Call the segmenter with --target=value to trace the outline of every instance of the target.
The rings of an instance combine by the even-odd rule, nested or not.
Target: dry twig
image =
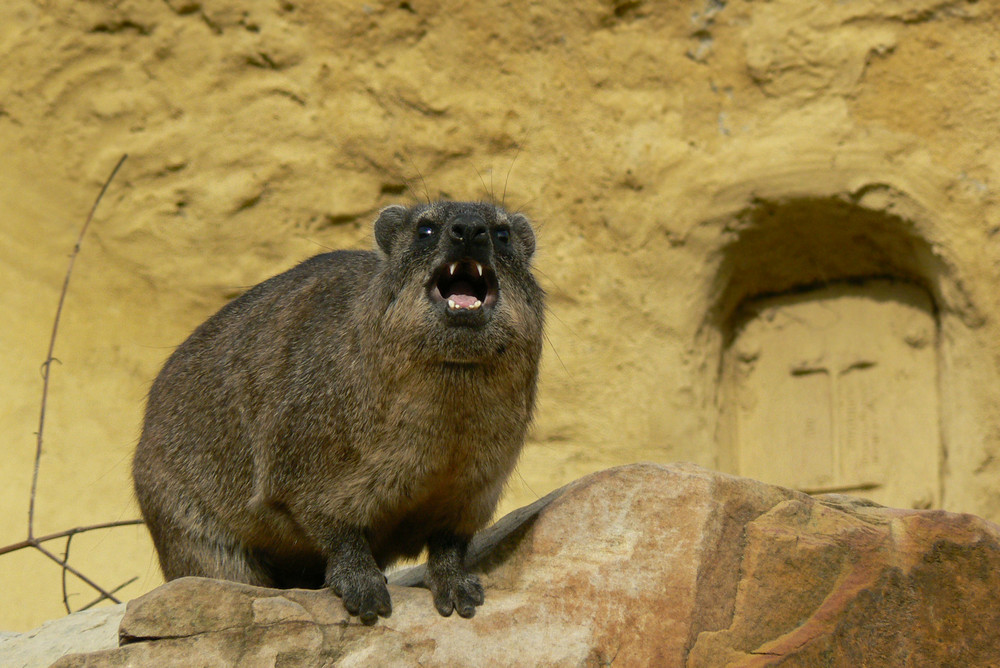
[[[61,566],[62,572],[63,601],[68,613],[72,612],[68,600],[66,574],[71,573],[99,593],[99,597],[83,608],[88,608],[103,600],[110,600],[116,603],[120,602],[113,594],[138,578],[133,578],[109,591],[105,589],[68,563],[70,544],[73,536],[79,533],[114,527],[141,524],[143,520],[131,520],[103,523],[70,529],[39,537],[34,536],[34,523],[37,486],[43,447],[43,437],[51,364],[56,360],[53,355],[60,320],[76,257],[79,253],[84,236],[103,197],[127,157],[124,153],[106,180],[91,208],[77,239],[70,257],[54,319],[47,356],[43,366],[43,384],[32,481],[30,493],[27,536],[26,540],[0,547],[0,555],[31,547]],[[42,546],[41,543],[63,537],[67,539],[64,557],[60,558]]]

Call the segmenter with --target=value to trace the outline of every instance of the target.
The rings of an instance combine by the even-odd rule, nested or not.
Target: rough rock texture
[[[1000,157],[1000,2],[996,0],[715,0],[468,3],[455,0],[164,0],[7,0],[0,4],[0,308],[0,431],[5,458],[0,484],[0,545],[23,539],[40,391],[39,373],[68,254],[95,194],[122,152],[131,155],[101,206],[78,260],[56,349],[38,501],[36,534],[135,516],[127,468],[149,383],[172,348],[231,296],[325,248],[370,246],[370,221],[380,206],[429,196],[480,197],[491,191],[539,221],[539,265],[551,306],[537,422],[505,508],[516,508],[586,473],[635,460],[684,461],[747,476],[747,462],[775,461],[769,480],[806,489],[849,489],[897,506],[928,505],[1000,519]],[[925,291],[935,336],[922,341],[904,332],[832,367],[829,351],[761,335],[762,352],[731,348],[744,321],[773,307],[754,298],[802,293],[809,286],[868,278],[911,284]],[[922,485],[893,494],[894,464],[915,460],[900,430],[880,431],[861,407],[901,394],[893,381],[896,351],[920,344],[920,377],[937,379],[897,423],[915,413],[938,427],[922,430]],[[146,532],[139,527],[75,537],[72,562],[108,587],[139,576],[121,595],[132,598],[160,583]],[[28,629],[61,612],[59,569],[30,551],[0,559],[0,591],[17,603],[0,609],[0,628]],[[764,365],[788,380],[792,407],[753,391]],[[797,456],[816,450],[830,480],[785,478]],[[82,606],[94,593],[70,579],[71,602]],[[755,425],[774,425],[762,442]],[[800,350],[803,358],[768,360]],[[874,331],[896,333],[892,321]]]
[[[839,496],[818,500],[793,491],[694,467],[636,464],[590,475],[505,518],[478,538],[472,556],[484,573],[488,600],[472,620],[438,617],[425,590],[392,585],[393,615],[370,628],[348,619],[336,597],[325,591],[273,590],[195,578],[177,580],[129,603],[121,628],[122,648],[63,658],[57,666],[191,665],[219,666],[504,665],[729,666],[802,666],[997,665],[1000,655],[1000,527],[976,517],[937,511],[894,510]],[[422,575],[420,567],[393,577],[393,583],[416,583]]]
[[[119,626],[127,606],[123,603],[84,611],[49,621],[35,629],[24,633],[0,634],[0,666],[7,668],[31,668],[48,666],[65,654],[102,650],[117,645]]]

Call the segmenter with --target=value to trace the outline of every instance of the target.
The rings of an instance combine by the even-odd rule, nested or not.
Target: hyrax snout
[[[350,613],[369,625],[392,610],[382,570],[396,560],[428,550],[428,584],[439,612],[471,617],[484,596],[478,578],[463,563],[470,537],[490,519],[522,447],[533,410],[543,327],[544,295],[530,271],[536,241],[528,219],[491,204],[444,201],[410,208],[394,206],[383,209],[375,223],[376,248],[371,251],[338,251],[317,256],[250,289],[206,321],[171,355],[150,390],[142,435],[132,464],[136,493],[167,580],[193,574],[273,587],[332,587]]]

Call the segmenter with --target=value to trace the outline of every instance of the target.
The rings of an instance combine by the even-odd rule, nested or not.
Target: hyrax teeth
[[[482,277],[483,273],[483,267],[478,262],[474,262],[475,266],[477,270],[479,278],[480,277]]]
[[[449,273],[452,277],[453,276],[456,270],[457,266],[457,262],[453,263],[451,263],[448,267]]]
[[[482,303],[480,300],[476,299],[474,303],[468,306],[462,306],[455,302],[453,299],[449,298],[447,302],[449,309],[454,310],[476,310],[482,307]]]

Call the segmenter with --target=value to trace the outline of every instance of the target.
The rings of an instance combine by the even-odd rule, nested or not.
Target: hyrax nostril
[[[449,236],[453,241],[468,244],[482,245],[488,241],[488,229],[485,221],[477,216],[468,215],[464,215],[454,219],[449,226]]]

